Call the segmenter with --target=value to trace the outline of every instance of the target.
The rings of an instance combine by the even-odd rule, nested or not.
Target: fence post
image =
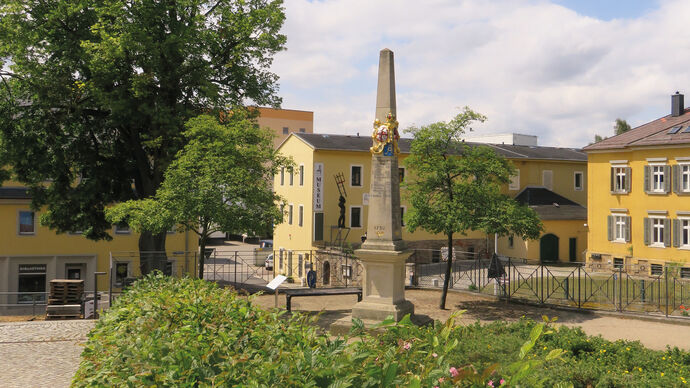
[[[35,315],[36,298],[36,294],[32,294],[32,315],[35,316],[36,314]]]
[[[238,253],[236,250],[234,253],[234,278],[233,282],[235,283],[239,283],[237,281],[237,259]]]
[[[578,308],[581,308],[581,266],[578,266],[578,304]]]
[[[512,287],[510,279],[510,270],[511,272],[510,265],[510,256],[508,259],[508,289],[506,290],[506,294],[508,297],[507,301],[508,300],[510,300],[510,287]]]
[[[564,293],[566,301],[569,300],[569,276],[564,279]]]
[[[544,275],[543,277],[544,269],[544,265],[542,262],[540,265],[540,273],[541,271],[540,280],[540,288],[541,302],[543,305],[544,301]]]
[[[619,311],[623,311],[622,303],[623,291],[622,289],[623,285],[622,271],[623,267],[619,267]]]
[[[668,267],[664,265],[665,279],[665,306],[666,304],[665,313],[666,317],[668,317],[669,311],[669,304],[668,285]]]

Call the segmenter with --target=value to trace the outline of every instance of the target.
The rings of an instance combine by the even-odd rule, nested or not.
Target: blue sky
[[[634,18],[642,16],[654,9],[658,8],[659,4],[657,1],[649,0],[589,0],[555,0],[551,2],[573,10],[579,14],[603,20]]]
[[[402,128],[451,119],[464,105],[487,115],[487,122],[475,127],[476,134],[519,133],[538,135],[540,145],[581,147],[589,143],[595,134],[610,136],[615,118],[624,118],[635,127],[670,112],[670,95],[676,91],[690,93],[690,29],[685,21],[690,20],[690,2],[683,0],[640,1],[508,0],[323,0],[285,0],[286,21],[283,31],[288,37],[287,50],[276,55],[273,69],[279,76],[284,108],[315,111],[315,132],[351,134],[370,132],[374,113],[378,51],[387,47],[395,52],[398,119]]]

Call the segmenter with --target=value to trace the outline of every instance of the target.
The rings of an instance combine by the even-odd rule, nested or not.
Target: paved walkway
[[[92,320],[67,320],[63,321],[45,321],[0,323],[0,386],[5,388],[46,387],[68,387],[79,363],[79,359],[87,334],[94,324]]]

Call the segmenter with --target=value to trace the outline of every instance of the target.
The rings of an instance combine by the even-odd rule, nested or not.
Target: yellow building
[[[114,273],[112,279],[114,290],[119,290],[129,278],[139,276],[138,243],[139,235],[126,228],[114,226],[111,234],[113,238],[110,242],[88,240],[79,233],[58,234],[46,227],[39,225],[40,212],[33,212],[30,208],[30,196],[26,189],[15,182],[6,182],[0,190],[0,272],[0,295],[12,294],[4,298],[4,303],[26,302],[31,300],[31,294],[20,293],[48,291],[48,282],[53,279],[84,279],[86,290],[94,290],[93,280],[95,272],[110,272],[112,251],[112,266]],[[188,272],[194,273],[195,258],[194,254],[198,249],[196,235],[188,232],[171,232],[166,236],[169,264],[168,270],[173,274],[178,275]],[[107,291],[109,287],[108,281],[109,275],[99,276],[98,285],[99,291]]]
[[[690,277],[690,191],[690,115],[684,107],[683,95],[677,94],[672,97],[672,110],[671,114],[638,127],[620,135],[609,138],[584,148],[588,155],[588,173],[591,180],[600,183],[591,187],[588,196],[589,247],[587,256],[588,264],[604,268],[623,267],[635,272],[647,274],[662,274],[664,263],[673,262],[689,267],[685,270]]]
[[[354,136],[294,133],[280,145],[279,151],[296,162],[295,172],[283,170],[275,177],[274,186],[275,192],[285,198],[285,221],[274,229],[274,248],[286,251],[286,260],[283,265],[277,263],[278,270],[294,276],[304,273],[299,263],[307,259],[293,258],[292,252],[304,252],[331,244],[338,245],[343,241],[345,246],[357,248],[366,229],[371,163],[371,138],[367,136]],[[570,212],[559,212],[553,201],[548,205],[557,209],[548,211],[552,219],[545,219],[546,234],[555,234],[561,241],[577,238],[575,250],[579,259],[586,246],[586,236],[584,215],[586,202],[586,155],[575,149],[504,144],[486,144],[515,164],[517,174],[504,192],[514,197],[522,193],[531,194],[538,187],[550,197],[554,196],[570,200],[560,208]],[[498,240],[498,254],[539,260],[539,243],[525,242],[506,237]],[[476,231],[454,241],[459,251],[487,254],[493,252],[496,238]],[[411,248],[437,250],[446,244],[445,236],[432,234],[419,229],[411,234],[403,225],[403,238]],[[341,177],[346,195],[345,212],[345,224],[350,233],[338,239],[339,199],[340,194],[335,176]],[[403,162],[409,153],[410,139],[400,139],[400,177],[404,183],[406,173]],[[548,259],[570,260],[568,244],[563,243],[556,248],[557,255]],[[401,213],[405,212],[408,207],[404,191],[401,195]],[[572,209],[567,206],[581,209],[574,219]],[[429,251],[429,259],[435,259],[437,254]]]

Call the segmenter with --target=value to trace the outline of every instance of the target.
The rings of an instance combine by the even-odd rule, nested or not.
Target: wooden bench
[[[293,297],[316,296],[341,295],[358,295],[358,301],[362,301],[362,288],[317,288],[295,289],[281,289],[280,292],[286,294],[286,307],[287,311],[291,311],[291,300]]]

